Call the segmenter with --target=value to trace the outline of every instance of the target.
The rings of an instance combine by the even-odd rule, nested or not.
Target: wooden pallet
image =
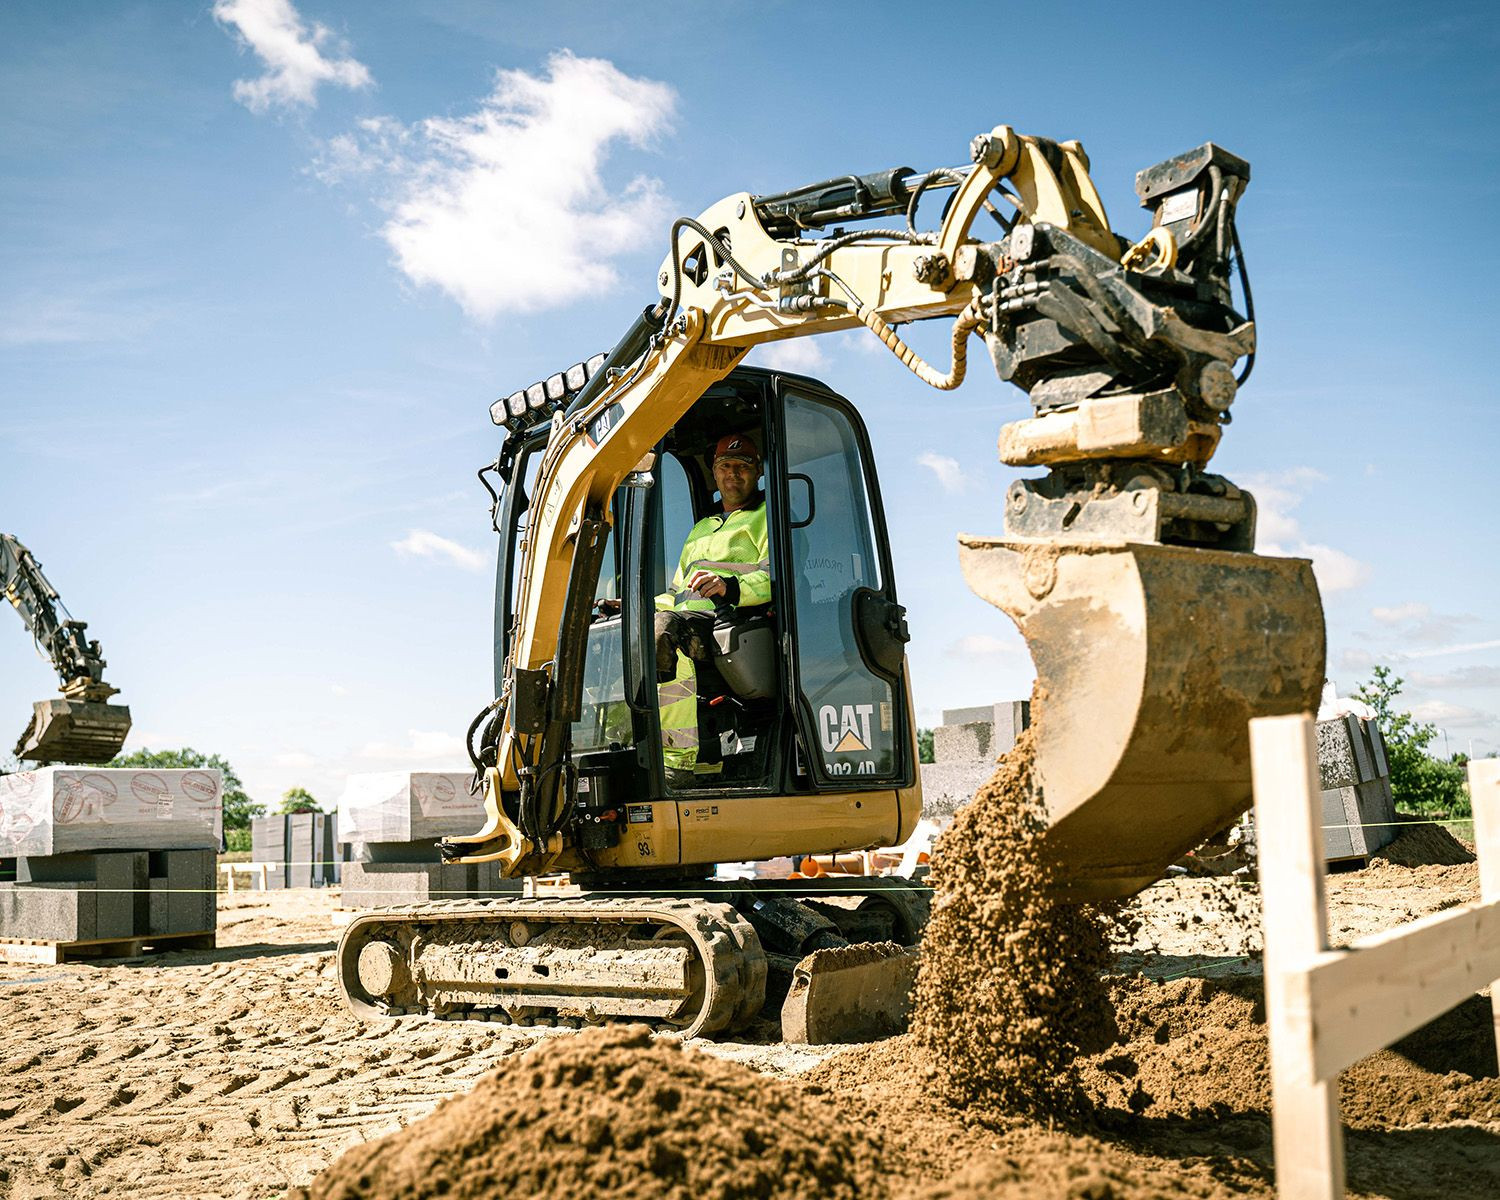
[[[83,960],[144,957],[148,946],[156,953],[174,950],[196,950],[213,949],[216,945],[216,931],[211,930],[203,932],[148,936],[134,938],[62,942],[19,939],[0,939],[0,962],[46,965],[56,965]]]

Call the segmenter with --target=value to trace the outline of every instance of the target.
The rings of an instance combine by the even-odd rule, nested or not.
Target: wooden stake
[[[1489,902],[1500,902],[1500,759],[1471,760],[1467,767],[1474,819],[1474,831],[1482,900]],[[1497,1048],[1497,1060],[1500,1060],[1500,980],[1491,980],[1491,1001]]]
[[[1337,1078],[1319,1080],[1314,1072],[1316,1033],[1308,970],[1327,949],[1320,797],[1314,721],[1305,714],[1251,720],[1250,732],[1258,858],[1261,885],[1265,983],[1273,1097],[1273,1136],[1277,1190],[1282,1200],[1339,1200],[1344,1194],[1344,1161]]]

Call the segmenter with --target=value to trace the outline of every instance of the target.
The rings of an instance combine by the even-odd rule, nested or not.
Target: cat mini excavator
[[[29,549],[12,535],[0,533],[0,591],[17,611],[39,650],[50,660],[58,674],[62,697],[35,702],[33,714],[14,751],[18,759],[42,765],[55,762],[96,764],[110,761],[119,751],[131,727],[130,708],[107,702],[119,691],[102,679],[106,664],[97,641],[86,637],[87,622],[73,620]]]
[[[886,879],[818,891],[814,881],[714,881],[712,864],[898,845],[918,822],[920,795],[905,642],[876,474],[858,406],[811,379],[739,365],[753,345],[862,326],[940,392],[962,382],[970,337],[983,337],[998,374],[1027,393],[1033,412],[1001,430],[1001,460],[1045,472],[1009,486],[1000,536],[959,535],[959,563],[970,586],[1017,622],[1036,662],[1035,765],[1051,843],[1067,868],[1067,899],[1128,897],[1249,805],[1248,720],[1315,708],[1324,672],[1323,613],[1308,561],[1255,555],[1251,495],[1207,469],[1254,359],[1253,311],[1234,219],[1249,164],[1210,143],[1138,173],[1135,186],[1151,226],[1134,241],[1112,232],[1080,144],[1020,136],[1003,125],[975,138],[964,166],[844,176],[775,195],[735,194],[672,226],[657,299],[612,350],[497,401],[491,415],[507,430],[492,489],[500,545],[495,624],[496,698],[469,730],[489,820],[474,836],[447,839],[444,854],[459,861],[498,861],[506,877],[569,873],[574,892],[379,910],[354,919],[340,941],[339,968],[348,1003],[363,1016],[424,1011],[565,1024],[626,1017],[697,1035],[734,1030],[754,1018],[779,979],[788,1040],[867,1037],[902,1006],[912,956],[867,943],[913,943],[923,918],[917,889]],[[772,604],[726,612],[716,629],[722,771],[677,788],[664,770],[652,617],[690,525],[715,510],[709,456],[723,434],[745,434],[764,450]],[[951,367],[926,363],[896,332],[904,322],[951,320]],[[947,196],[939,228],[919,228],[920,202]],[[1237,271],[1245,313],[1231,296]]]

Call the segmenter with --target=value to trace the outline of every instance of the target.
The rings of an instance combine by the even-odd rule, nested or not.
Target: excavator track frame
[[[586,895],[513,900],[451,901],[375,910],[358,915],[345,929],[337,950],[337,969],[347,1005],[364,1019],[426,1011],[438,1016],[468,1008],[506,1014],[499,1020],[592,1023],[613,1019],[645,1020],[689,1037],[740,1029],[758,1014],[765,1001],[766,957],[751,924],[729,904],[692,898],[651,898]],[[625,970],[624,952],[616,954],[612,971],[609,948],[569,947],[544,940],[549,933],[571,927],[625,926],[651,930],[631,948],[633,970]],[[684,982],[674,989],[661,982],[684,947],[692,953]],[[471,967],[457,978],[433,978],[432,967],[465,955]],[[451,941],[440,936],[468,925],[488,930],[485,934]],[[370,980],[390,969],[391,989],[376,992]],[[365,948],[379,942],[397,950],[400,959],[370,952]],[[659,944],[661,964],[651,967],[651,944]],[[526,937],[517,945],[515,925],[526,927]],[[453,950],[453,954],[432,954],[434,944]]]

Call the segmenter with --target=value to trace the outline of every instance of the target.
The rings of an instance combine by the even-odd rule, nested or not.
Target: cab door
[[[817,790],[906,787],[914,781],[915,763],[907,704],[904,610],[898,605],[876,475],[866,431],[851,404],[802,380],[779,378],[776,383],[781,464],[775,474],[782,560],[779,576],[791,584],[782,592],[790,601],[784,637],[801,763]]]

